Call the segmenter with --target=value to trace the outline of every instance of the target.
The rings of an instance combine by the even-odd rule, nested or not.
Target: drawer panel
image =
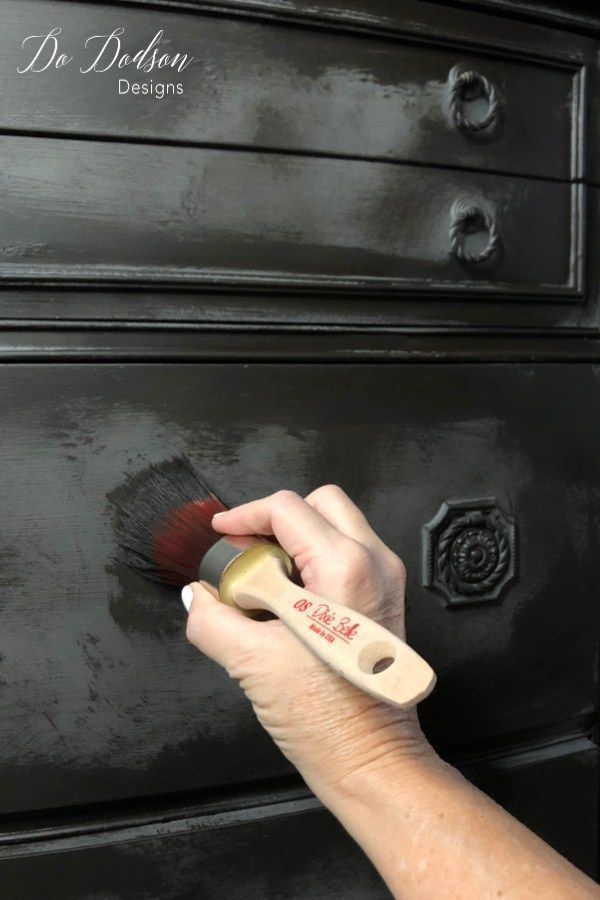
[[[4,900],[47,900],[49,895],[67,900],[101,896],[131,900],[159,897],[163,900],[179,900],[183,897],[201,897],[207,900],[259,898],[285,898],[289,900],[383,900],[391,895],[360,849],[331,815],[311,799],[267,805],[257,808],[112,830],[0,847],[0,871]],[[596,748],[534,762],[523,762],[516,758],[503,760],[495,766],[482,768],[469,776],[501,804],[592,877],[597,877],[597,753]]]
[[[6,137],[0,138],[0,163],[3,217],[0,229],[0,278],[7,280],[96,281],[255,285],[391,291],[440,291],[528,296],[580,295],[581,186],[509,177],[370,162],[181,148]]]
[[[391,894],[362,852],[338,822],[312,799],[293,803],[281,803],[245,811],[194,817],[187,820],[123,829],[111,834],[93,834],[61,841],[53,840],[22,847],[0,848],[0,871],[4,900],[46,900],[50,896],[66,900],[80,900],[100,896],[118,900],[177,900],[200,897],[204,900],[234,900],[278,898],[298,900],[391,900]]]
[[[600,435],[591,411],[598,407],[599,369],[585,365],[342,365],[108,364],[3,365],[0,385],[2,500],[0,511],[0,698],[0,813],[219,788],[281,777],[292,770],[256,722],[239,689],[219,667],[197,653],[184,639],[184,611],[177,594],[115,566],[114,518],[107,496],[148,464],[185,451],[221,491],[242,501],[287,486],[304,493],[324,482],[337,481],[361,504],[381,536],[404,557],[408,568],[408,629],[410,639],[440,674],[435,692],[421,707],[423,724],[436,745],[445,750],[481,745],[588,719],[597,709],[598,602],[597,595]],[[446,501],[467,500],[491,496],[517,523],[519,560],[515,580],[500,601],[453,608],[423,586],[421,529]]]
[[[57,14],[57,2],[5,0],[0,4],[6,39],[0,59],[3,90],[0,108],[0,127],[19,130],[176,140],[415,161],[567,179],[578,172],[576,125],[580,103],[580,63],[544,62],[513,57],[505,48],[485,56],[469,48],[424,43],[428,29],[418,42],[224,17],[119,8],[118,15],[107,6],[70,3],[68,18]],[[161,52],[186,54],[194,59],[181,71],[169,68],[140,71],[133,65],[108,68],[116,53],[133,55],[147,47],[161,29],[164,33]],[[65,69],[44,68],[55,48],[50,40],[34,65],[38,71],[18,72],[32,64],[41,41],[30,40],[23,49],[20,40],[31,34],[44,35],[61,25],[56,54],[64,52],[74,59]],[[156,85],[181,85],[181,95],[131,94],[131,84],[152,85],[156,93]],[[109,35],[116,26],[125,30],[103,49],[104,41],[84,42],[93,35]],[[471,131],[468,121],[479,122],[487,114],[493,123],[483,130]],[[450,74],[456,67],[477,77],[457,83]],[[574,35],[564,36],[564,55],[573,59]],[[479,109],[467,98],[480,92]],[[99,71],[81,73],[96,60]],[[489,35],[493,35],[496,22],[490,18]]]
[[[598,780],[600,775],[597,744],[583,741],[580,751],[564,753],[565,745],[538,747],[528,755],[500,758],[494,764],[465,773],[474,783],[575,865],[595,880],[599,880],[598,853]]]

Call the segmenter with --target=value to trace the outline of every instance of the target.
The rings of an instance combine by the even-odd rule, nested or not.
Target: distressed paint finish
[[[177,822],[121,829],[92,837],[61,840],[52,847],[40,841],[37,858],[23,857],[18,847],[0,850],[0,872],[3,882],[3,897],[26,896],[32,900],[47,900],[49,885],[60,900],[78,900],[82,897],[157,898],[164,900],[199,897],[209,900],[253,898],[305,898],[327,900],[340,895],[346,900],[389,900],[391,896],[365,857],[358,853],[339,823],[313,799],[264,806],[232,813],[192,816]]]
[[[0,870],[3,880],[3,897],[47,900],[49,883],[60,900],[78,900],[85,896],[122,897],[131,900],[153,897],[176,900],[182,897],[201,897],[209,900],[255,898],[310,898],[314,900],[382,900],[391,896],[364,857],[356,853],[340,825],[311,798],[226,813],[190,816],[160,825],[140,825],[88,836],[55,838],[52,844],[41,839],[33,858],[18,846],[0,849]],[[491,795],[500,797],[507,807],[587,871],[594,870],[595,831],[580,832],[580,816],[593,821],[599,806],[589,784],[597,779],[597,753],[590,746],[567,757],[561,755],[535,763],[530,759],[500,759],[470,772],[470,777]]]
[[[488,294],[577,296],[580,292],[580,261],[576,253],[580,240],[582,192],[579,186],[539,180],[383,163],[184,148],[109,144],[88,141],[2,137],[0,141],[0,168],[6,189],[3,224],[0,233],[0,280],[112,281],[336,288],[354,293],[360,290],[400,290],[479,291]],[[489,215],[499,230],[501,249],[493,259],[483,265],[461,263],[452,252],[453,207],[462,198]],[[477,241],[476,253],[483,249],[489,237],[483,228],[470,239]]]
[[[518,55],[500,54],[494,58],[470,49],[412,42],[296,27],[292,28],[265,22],[183,13],[166,17],[163,11],[122,10],[108,28],[105,9],[72,2],[67,12],[57,2],[4,0],[0,78],[4,87],[0,104],[0,127],[30,131],[117,136],[383,158],[446,165],[450,158],[456,165],[554,178],[569,178],[576,161],[570,135],[579,105],[577,62],[563,68],[560,61],[531,64]],[[498,88],[507,109],[498,130],[471,138],[457,130],[450,110],[448,76],[455,64],[480,73]],[[165,30],[166,52],[186,52],[196,59],[182,71],[156,70],[147,75],[128,68],[81,74],[99,54],[102,40],[83,47],[89,35],[109,33],[114,26],[125,29],[119,39],[122,52],[133,53],[147,46],[160,29]],[[57,26],[62,27],[58,49],[74,57],[68,68],[21,75],[16,71],[32,62],[38,42],[32,41],[23,50],[17,37],[31,33],[42,34]],[[181,84],[184,93],[176,99],[150,100],[145,96],[119,96],[119,79],[150,82],[150,75],[154,82]],[[102,69],[114,58],[118,40],[115,36],[97,64]],[[38,62],[39,69],[51,58],[49,50]]]
[[[600,442],[597,422],[600,358],[598,331],[600,198],[598,16],[587,2],[371,0],[122,0],[119,5],[0,0],[1,313],[0,356],[0,873],[3,897],[197,897],[384,898],[387,891],[353,842],[313,798],[256,722],[237,686],[184,641],[185,616],[177,595],[116,566],[111,498],[127,474],[183,450],[234,501],[288,486],[304,492],[325,481],[340,481],[409,566],[407,616],[410,639],[439,671],[438,688],[420,712],[434,744],[474,781],[590,874],[598,875],[598,617],[597,584]],[[519,524],[517,575],[499,602],[449,609],[421,584],[421,528],[445,502],[491,497]],[[71,51],[91,33],[127,27],[127,50],[138,49],[163,27],[172,51],[193,52],[199,64],[162,80],[183,82],[181,101],[117,97],[116,72],[87,77],[71,71],[15,76],[21,37],[59,24]],[[448,72],[456,64],[487,77],[503,102],[495,129],[478,137],[457,131],[449,107]],[[498,218],[503,253],[481,268],[451,259],[450,208],[460,196]],[[485,246],[481,234],[469,241],[471,253]]]
[[[2,807],[4,812],[215,787],[289,773],[290,768],[255,721],[241,693],[219,668],[197,654],[184,640],[184,613],[176,592],[145,581],[111,563],[115,547],[109,496],[129,474],[184,450],[224,495],[242,501],[287,485],[303,493],[326,481],[339,480],[366,511],[377,530],[405,559],[409,570],[408,617],[410,639],[439,673],[439,687],[421,707],[424,724],[437,746],[450,749],[555,726],[570,727],[594,713],[597,611],[595,596],[600,436],[588,412],[598,401],[597,370],[586,366],[343,366],[109,365],[6,366],[2,378],[3,546],[13,552],[0,569],[6,589],[0,614],[2,699]],[[445,499],[473,494],[492,495],[518,519],[521,531],[521,576],[500,605],[450,611],[420,585],[420,528]],[[567,415],[578,440],[563,426]]]

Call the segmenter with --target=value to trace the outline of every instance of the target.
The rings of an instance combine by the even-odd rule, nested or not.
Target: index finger
[[[368,548],[382,548],[384,544],[371,526],[363,513],[339,485],[327,484],[318,488],[305,497],[306,502],[324,516],[337,530],[362,544]]]
[[[280,491],[265,498],[250,502],[218,514],[212,520],[213,528],[220,533],[235,535],[274,535],[285,551],[295,559],[322,549],[323,542],[329,545],[347,540],[320,512],[292,491]]]

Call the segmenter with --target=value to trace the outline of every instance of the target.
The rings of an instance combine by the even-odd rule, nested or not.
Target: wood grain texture
[[[57,2],[5,0],[0,5],[4,26],[0,57],[0,129],[200,143],[392,159],[566,179],[579,170],[578,142],[580,94],[579,67],[510,58],[506,53],[481,55],[465,49],[340,33],[224,17],[184,14],[167,16],[159,11],[123,9],[111,14],[101,5],[70,3],[67,10]],[[504,104],[497,127],[473,136],[457,130],[450,108],[449,72],[456,65],[483,75],[493,84]],[[84,43],[93,34],[110,34],[115,26],[125,30],[119,39],[122,52],[134,53],[147,46],[159,30],[164,30],[163,52],[188,52],[195,61],[181,73],[165,68],[148,74],[129,68],[82,74],[98,55],[103,42]],[[48,33],[52,27],[61,27],[60,49],[74,58],[66,69],[18,73],[32,61],[40,41],[30,41],[23,50],[19,36]],[[119,93],[119,78],[133,82],[181,84],[183,95],[163,98]],[[118,44],[115,37],[99,61],[101,70],[112,60]],[[51,57],[48,51],[37,62],[40,70]]]
[[[379,622],[356,610],[337,602],[336,597],[319,595],[288,579],[294,567],[289,557],[274,555],[272,547],[263,546],[253,547],[232,562],[225,572],[223,561],[214,577],[210,575],[209,553],[203,558],[197,578],[208,582],[218,589],[221,600],[235,608],[246,611],[267,610],[276,616],[316,656],[336,673],[361,690],[388,704],[407,709],[412,707],[429,695],[435,684],[435,674],[429,665],[401,638]],[[378,669],[381,662],[387,665]]]
[[[257,723],[235,683],[185,642],[183,609],[177,595],[116,567],[113,522],[108,495],[123,483],[124,475],[184,450],[227,497],[242,501],[287,486],[304,493],[321,483],[338,480],[364,509],[381,536],[403,556],[409,569],[408,628],[410,641],[438,672],[437,690],[421,707],[424,725],[438,748],[463,748],[590,717],[598,709],[596,676],[598,608],[595,597],[600,439],[589,410],[598,403],[598,369],[590,366],[312,365],[41,365],[4,366],[1,399],[2,526],[0,679],[3,714],[0,723],[0,794],[3,813],[247,784],[287,774],[292,770]],[[517,518],[520,531],[520,578],[500,604],[453,611],[420,586],[420,529],[446,500],[492,495]]]
[[[92,281],[243,285],[269,285],[388,291],[425,290],[519,296],[554,295],[577,297],[580,293],[582,188],[559,183],[381,163],[206,150],[13,137],[0,138],[0,166],[4,208],[0,237],[0,279],[18,281]],[[499,253],[484,264],[463,264],[452,256],[451,226],[453,205],[460,197],[491,216],[500,231]],[[490,235],[480,228],[474,251],[483,250]]]

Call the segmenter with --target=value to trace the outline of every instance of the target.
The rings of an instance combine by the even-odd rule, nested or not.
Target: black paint
[[[58,6],[56,21],[64,25],[59,45],[75,57],[69,69],[22,76],[16,71],[31,61],[34,50],[25,51],[13,40],[1,62],[4,113],[0,113],[0,124],[23,131],[263,148],[274,150],[377,158],[484,169],[566,179],[577,165],[570,133],[578,114],[580,66],[575,60],[551,62],[528,64],[526,41],[517,53],[492,55],[470,48],[448,48],[418,43],[296,27],[219,16],[206,18],[186,13],[165,17],[164,11],[119,10],[119,25],[125,29],[121,45],[132,52],[146,45],[164,24],[173,50],[189,51],[197,61],[179,74],[163,70],[151,73],[152,80],[180,82],[185,90],[182,99],[150,102],[143,96],[124,98],[118,94],[118,79],[149,81],[151,76],[114,68],[101,77],[78,72],[93,61],[98,42],[86,51],[83,44],[90,35],[107,32],[107,16],[102,8],[71,2],[67,19]],[[482,135],[467,141],[453,123],[449,100],[449,74],[456,64],[481,73],[496,86],[506,104],[501,127],[482,144]],[[51,3],[35,0],[24,9],[19,0],[4,0],[3,21],[11,35],[26,31],[30,21],[40,21]],[[575,46],[586,54],[587,41],[579,39]],[[64,89],[67,73],[71,91]]]
[[[386,897],[382,883],[342,829],[314,801],[257,723],[235,684],[184,641],[185,615],[176,592],[147,582],[115,562],[115,522],[108,496],[149,464],[185,452],[218,488],[242,500],[285,486],[304,492],[327,480],[341,483],[407,563],[409,638],[439,671],[437,691],[422,706],[423,725],[437,747],[494,797],[590,874],[597,875],[598,801],[598,623],[597,578],[600,465],[599,398],[600,199],[598,14],[591,3],[457,0],[452,5],[411,0],[226,0],[97,4],[2,0],[0,154],[2,160],[0,452],[0,871],[3,897]],[[142,43],[163,26],[175,49],[195,53],[201,64],[182,73],[184,101],[117,98],[114,77],[17,76],[21,37],[59,23],[75,45],[114,16]],[[423,586],[421,529],[444,504],[490,497],[519,528],[511,579],[491,602],[450,606]],[[479,136],[457,130],[449,100],[447,75],[456,64],[487,79],[503,102],[492,130]],[[482,252],[491,227],[499,230],[498,250],[483,264],[456,259],[464,238],[451,218],[457,199],[475,207],[483,229],[464,243],[468,256]]]

